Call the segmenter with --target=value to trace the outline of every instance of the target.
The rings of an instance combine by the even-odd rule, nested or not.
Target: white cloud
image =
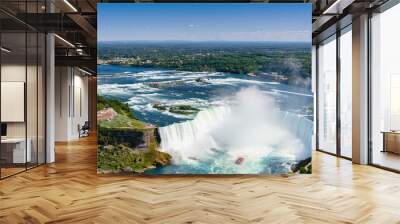
[[[264,41],[307,41],[311,40],[311,31],[302,30],[282,31],[281,31],[256,30],[258,31],[242,32],[236,32],[226,33],[220,36],[221,39],[237,40],[241,40]]]
[[[194,24],[190,24],[186,26],[189,28],[193,28],[200,27],[198,25]]]
[[[152,40],[156,41],[171,40],[201,41],[296,41],[311,42],[312,38],[311,30],[282,30],[278,31],[276,30],[260,29],[249,31],[241,31],[219,32],[211,32],[213,31],[206,32],[202,29],[198,29],[199,25],[195,24],[187,24],[182,27],[186,29],[184,29],[180,32],[163,32],[158,35],[150,34],[147,32],[138,32],[133,35],[135,40]],[[145,28],[142,30],[146,30]]]

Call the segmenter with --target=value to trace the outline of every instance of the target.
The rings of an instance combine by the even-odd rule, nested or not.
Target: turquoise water
[[[147,174],[204,174],[219,173],[223,174],[246,173],[265,173],[269,174],[286,173],[295,161],[311,155],[312,113],[309,106],[313,104],[312,93],[307,89],[284,84],[262,77],[255,77],[242,74],[236,74],[213,72],[185,72],[166,69],[109,65],[98,65],[98,94],[117,98],[129,104],[138,118],[146,122],[158,125],[163,132],[165,150],[173,155],[177,155],[173,165],[146,171]],[[206,128],[213,126],[213,114],[208,110],[234,104],[232,97],[249,88],[253,88],[262,95],[274,100],[273,108],[269,109],[278,112],[280,118],[285,119],[286,126],[282,130],[286,137],[293,139],[293,144],[285,147],[285,153],[280,152],[282,142],[265,141],[268,145],[264,150],[262,145],[256,145],[248,151],[242,150],[248,154],[256,153],[257,160],[252,157],[231,152],[236,145],[226,141],[226,137],[214,133],[222,127],[232,127],[223,120],[210,130]],[[158,110],[152,106],[159,103],[169,105],[189,105],[202,110],[198,114],[184,115]],[[184,141],[188,146],[196,148],[197,153],[184,152],[177,141]],[[243,165],[234,164],[238,157],[244,157]],[[292,150],[302,151],[301,158],[295,153],[286,153]],[[268,127],[260,126],[260,131],[255,133],[263,134]],[[263,138],[269,138],[274,133],[268,134],[264,133]],[[243,122],[250,119],[239,115]],[[275,123],[262,116],[265,122]],[[298,149],[289,149],[297,146],[294,140],[298,141]],[[210,141],[219,148],[210,147]],[[263,108],[267,109],[262,113],[268,114],[269,108]],[[234,112],[224,117],[234,116]],[[246,133],[240,133],[246,139]],[[206,145],[203,147],[196,147],[199,145]],[[291,114],[288,118],[285,114]],[[256,122],[253,126],[258,127]],[[257,113],[253,116],[257,117]]]
[[[260,77],[253,77],[241,74],[219,73],[211,73],[183,72],[165,69],[112,65],[98,65],[98,88],[99,94],[103,95],[116,97],[128,103],[134,109],[135,113],[141,120],[161,126],[165,126],[177,122],[194,118],[190,116],[182,116],[174,114],[163,113],[151,107],[155,103],[178,104],[186,104],[193,105],[202,109],[206,108],[213,104],[217,104],[226,96],[236,93],[239,89],[249,87],[256,87],[274,96],[278,103],[281,110],[306,115],[312,121],[312,113],[307,113],[306,108],[313,104],[312,92],[308,89],[283,84]],[[162,82],[185,81],[182,83],[172,87],[159,89],[147,86],[146,83]],[[200,78],[209,84],[201,83],[194,80]]]

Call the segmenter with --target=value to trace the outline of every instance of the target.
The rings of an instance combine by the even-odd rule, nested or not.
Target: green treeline
[[[295,81],[299,78],[306,79],[311,77],[311,50],[310,46],[304,44],[248,43],[222,43],[224,44],[212,43],[208,44],[204,43],[200,44],[199,43],[153,44],[134,43],[128,44],[107,44],[103,43],[99,45],[99,62],[101,63],[156,67],[168,68],[185,71],[199,71],[241,73],[269,73],[274,72],[288,77],[288,82]]]
[[[122,102],[118,100],[110,98],[107,98],[103,96],[97,95],[97,111],[99,111],[109,107],[113,108],[115,112],[116,112],[119,114],[124,115],[128,117],[133,119],[137,119],[134,115],[133,111],[131,109],[128,104]]]

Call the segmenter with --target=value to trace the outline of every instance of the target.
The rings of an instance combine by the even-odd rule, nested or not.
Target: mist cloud
[[[288,122],[284,120],[280,110],[273,97],[266,94],[256,88],[246,88],[241,90],[231,98],[231,105],[215,107],[198,113],[194,120],[173,124],[166,127],[160,128],[161,142],[161,148],[172,155],[175,164],[196,163],[211,160],[215,158],[221,153],[227,156],[224,160],[220,161],[226,167],[249,173],[262,171],[266,165],[262,161],[271,153],[292,159],[302,159],[309,154],[305,148],[301,140],[297,138],[288,126]],[[241,166],[235,166],[234,161],[241,157],[245,159]]]

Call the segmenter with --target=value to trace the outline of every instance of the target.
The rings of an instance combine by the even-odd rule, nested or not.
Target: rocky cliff
[[[122,172],[135,173],[141,173],[148,169],[170,164],[171,158],[169,154],[159,151],[159,138],[157,134],[157,128],[153,125],[144,123],[135,118],[134,114],[127,105],[112,99],[108,99],[103,97],[99,97],[98,110],[98,172],[103,173],[118,173]]]

